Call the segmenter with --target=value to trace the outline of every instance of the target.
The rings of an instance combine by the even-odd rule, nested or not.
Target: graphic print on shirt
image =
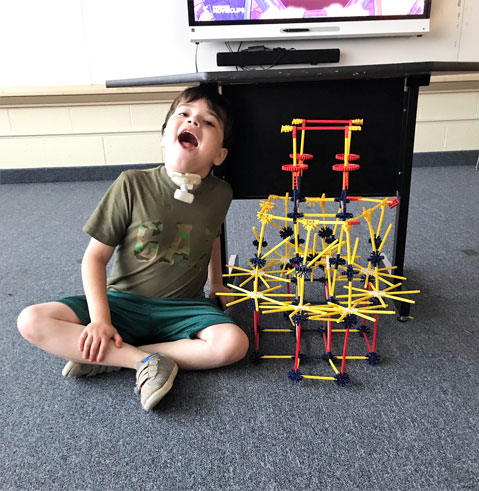
[[[154,260],[157,257],[159,249],[159,241],[160,235],[163,229],[163,224],[159,221],[147,221],[138,228],[137,239],[135,246],[135,256],[138,261],[145,262]]]
[[[190,238],[192,225],[179,223],[176,224],[176,233],[168,249],[164,255],[159,256],[160,252],[160,236],[163,231],[163,223],[160,221],[147,221],[138,228],[137,239],[135,246],[135,256],[139,262],[148,262],[157,259],[162,262],[184,266],[190,258]]]
[[[181,266],[186,264],[190,257],[190,236],[192,228],[192,225],[177,223],[176,226],[176,235],[167,252],[165,257],[161,257],[160,260],[165,261],[171,264],[177,264]],[[176,258],[173,256],[180,256]]]

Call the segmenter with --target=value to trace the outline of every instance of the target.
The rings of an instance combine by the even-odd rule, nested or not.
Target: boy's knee
[[[32,328],[32,319],[34,315],[34,306],[29,306],[21,311],[17,319],[17,326],[19,330],[23,337],[27,339],[30,337]]]
[[[38,305],[33,305],[24,309],[20,314],[17,320],[17,326],[22,336],[30,342],[35,343],[41,335],[41,332],[39,328],[41,321],[42,317],[41,307]]]
[[[240,330],[239,329],[240,333],[238,347],[239,360],[243,359],[246,355],[248,351],[249,347],[249,341],[248,337],[244,331]]]
[[[236,325],[224,338],[221,344],[218,345],[217,350],[218,362],[222,365],[228,365],[236,362],[242,359],[248,351],[249,345],[249,341],[247,335],[239,328]]]

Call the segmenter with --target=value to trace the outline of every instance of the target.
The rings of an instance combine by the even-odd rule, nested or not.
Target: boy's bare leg
[[[236,324],[223,324],[213,325],[198,332],[196,339],[184,339],[176,341],[149,345],[139,347],[140,350],[149,353],[162,353],[177,363],[180,368],[188,370],[196,370],[216,368],[234,363],[242,359],[246,354],[249,346],[249,342],[245,333]]]
[[[81,323],[77,315],[67,306],[59,302],[53,302],[34,305],[23,310],[18,319],[18,327],[22,335],[30,342],[45,351],[70,361],[81,363],[90,363],[83,356],[78,346],[80,336],[85,327]],[[118,349],[112,340],[100,365],[123,367],[134,369],[137,362],[142,360],[151,353],[144,351],[140,348],[134,347],[125,343]]]
[[[123,343],[121,348],[117,348],[112,340],[100,365],[116,366],[135,369],[137,362],[142,360],[151,353],[161,353],[172,359],[183,369],[192,370],[216,368],[234,363],[243,358],[247,352],[249,343],[246,334],[237,326],[233,324],[218,324],[199,331],[196,338],[136,347]],[[25,309],[19,316],[18,325],[21,334],[34,345],[48,352],[64,359],[79,363],[90,363],[83,357],[78,345],[78,340],[84,328],[76,314],[67,306],[59,302],[52,302],[32,306]]]

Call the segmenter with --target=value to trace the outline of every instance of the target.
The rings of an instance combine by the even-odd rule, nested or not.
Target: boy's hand
[[[219,292],[224,293],[231,293],[230,289],[222,284],[216,285],[210,285],[210,289],[209,298],[217,301],[220,307],[224,310],[226,309],[226,304],[234,300],[234,296],[228,295],[230,296],[224,295],[215,295]]]
[[[122,344],[122,339],[118,332],[110,323],[102,322],[93,322],[88,324],[82,332],[79,339],[79,349],[83,354],[83,358],[91,362],[101,363],[103,360],[110,341],[113,339],[117,348],[120,348]]]

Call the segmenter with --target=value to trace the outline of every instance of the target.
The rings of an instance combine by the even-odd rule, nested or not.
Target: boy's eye
[[[206,120],[205,119],[205,123],[206,125],[214,127],[215,126],[213,122]]]
[[[178,115],[186,117],[187,115],[187,113],[183,111],[181,112],[179,112]]]

